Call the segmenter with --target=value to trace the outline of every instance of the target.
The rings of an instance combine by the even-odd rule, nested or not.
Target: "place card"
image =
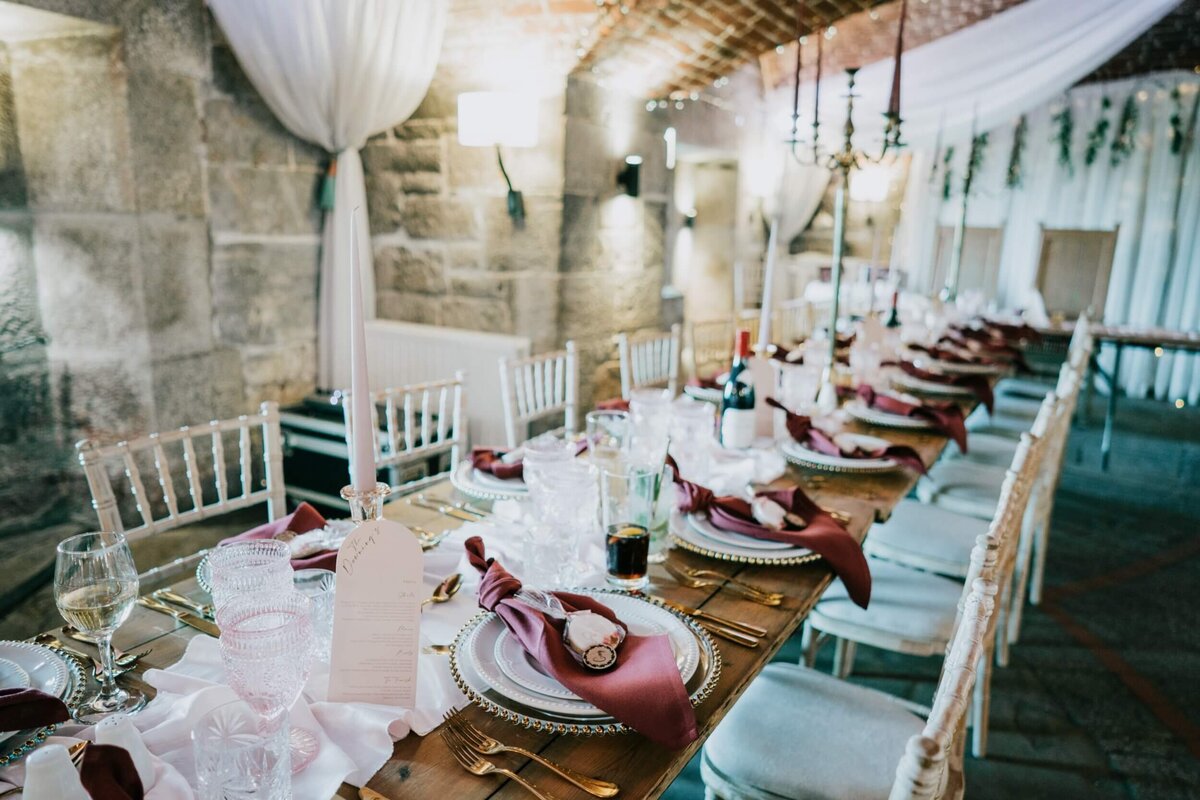
[[[415,706],[419,644],[420,602],[423,592],[423,554],[416,536],[404,525],[387,519],[361,522],[342,544],[338,555],[331,666],[328,700],[339,702],[364,702],[408,708]]]

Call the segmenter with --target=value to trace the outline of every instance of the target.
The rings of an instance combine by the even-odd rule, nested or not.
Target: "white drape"
[[[274,114],[290,132],[336,155],[335,205],[326,216],[323,236],[318,325],[319,382],[323,388],[341,388],[349,385],[349,246],[352,208],[363,207],[358,231],[365,310],[369,318],[374,315],[374,280],[362,163],[358,152],[370,135],[405,121],[417,107],[427,90],[439,57],[447,10],[447,0],[207,0],[245,72]]]
[[[1190,73],[1172,72],[1107,83],[1085,85],[1029,111],[1022,164],[1023,182],[1016,190],[1006,186],[1015,119],[993,129],[969,203],[968,226],[1003,228],[998,296],[1002,304],[1020,305],[1035,280],[1041,227],[1119,230],[1105,308],[1105,322],[1186,330],[1200,330],[1200,137],[1193,137],[1179,153],[1171,151],[1172,116],[1178,113],[1183,133],[1194,123],[1200,80]],[[955,197],[943,203],[941,179],[929,180],[933,149],[914,152],[903,216],[904,264],[914,266],[913,285],[925,286],[932,263],[936,225],[954,225],[969,145],[968,137],[943,142],[956,146],[952,169]],[[1121,384],[1132,394],[1187,399],[1189,403],[1200,402],[1200,365],[1197,356],[1166,353],[1160,358],[1145,350],[1128,350],[1122,360]],[[1126,101],[1132,96],[1138,116],[1133,151],[1113,165],[1111,147]],[[1053,117],[1069,104],[1074,122],[1071,150],[1073,172],[1059,162],[1058,126]],[[1092,165],[1084,163],[1088,140],[1101,115],[1110,121]]]

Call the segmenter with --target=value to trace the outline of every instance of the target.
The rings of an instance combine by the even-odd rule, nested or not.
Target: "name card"
[[[373,520],[359,524],[343,543],[338,553],[329,700],[340,702],[366,702],[408,708],[415,706],[419,644],[420,603],[423,593],[423,554],[418,540],[408,528],[390,520]]]

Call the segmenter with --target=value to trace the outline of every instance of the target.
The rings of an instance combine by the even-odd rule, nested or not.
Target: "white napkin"
[[[755,443],[755,447],[747,450],[730,450],[714,447],[710,453],[705,476],[698,476],[699,482],[718,495],[742,495],[748,483],[769,483],[781,477],[786,472],[786,461],[770,441],[764,439]],[[684,474],[684,479],[693,480],[689,475]]]
[[[151,755],[154,772],[152,779],[148,781],[143,777],[143,785],[146,800],[193,800],[194,796],[191,786],[181,773],[161,757]],[[24,760],[0,770],[0,791],[24,784]],[[68,748],[85,739],[92,740],[92,728],[83,726],[69,725],[63,728],[78,730],[79,736],[49,736],[43,744],[60,744]]]

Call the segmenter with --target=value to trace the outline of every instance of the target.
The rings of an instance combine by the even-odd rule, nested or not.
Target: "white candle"
[[[769,343],[770,333],[770,326],[776,250],[779,222],[779,212],[772,219],[768,237],[767,250],[763,278],[763,289],[761,303],[758,344],[760,352],[765,352]]]
[[[351,457],[351,480],[356,492],[365,493],[375,490],[374,432],[367,369],[362,289],[358,248],[358,207],[352,211],[350,233],[351,305],[350,315],[351,333],[351,392],[353,431],[353,443]]]

